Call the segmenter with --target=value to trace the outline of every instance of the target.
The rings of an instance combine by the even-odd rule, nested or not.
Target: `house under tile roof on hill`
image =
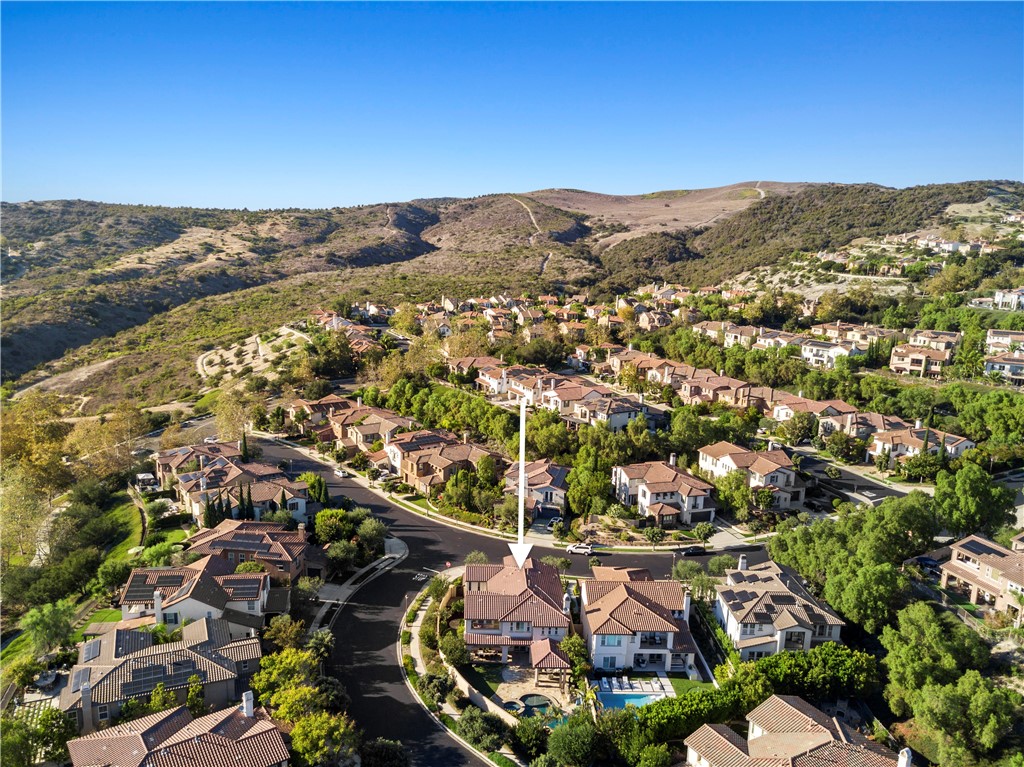
[[[281,734],[263,709],[254,709],[250,697],[239,707],[231,707],[195,719],[184,705],[151,715],[68,741],[68,747],[74,767],[286,767],[291,757]]]
[[[154,635],[146,631],[115,630],[83,643],[80,648],[78,661],[72,669],[69,684],[62,689],[58,701],[61,710],[75,717],[81,730],[89,732],[116,717],[126,700],[149,695],[157,684],[162,684],[184,703],[190,676],[199,676],[203,686],[204,701],[211,706],[223,706],[238,698],[247,687],[249,677],[258,670],[262,655],[259,638],[232,639],[227,622],[219,619],[203,618],[182,627],[182,640],[175,642],[154,645]]]
[[[797,696],[774,695],[746,715],[749,726],[746,740],[728,726],[720,724],[704,724],[684,741],[687,748],[685,767],[910,767],[910,749],[904,749],[899,756],[884,746],[867,738],[838,717],[831,717]]]
[[[517,567],[513,558],[507,555],[501,564],[468,565],[464,576],[465,642],[471,650],[500,648],[502,662],[507,662],[510,649],[514,651],[528,650],[533,642],[547,639],[558,643],[570,633],[571,625],[567,599],[556,569],[532,557],[526,559],[522,568]]]

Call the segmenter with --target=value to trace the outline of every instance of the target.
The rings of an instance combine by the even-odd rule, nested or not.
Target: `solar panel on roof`
[[[80,690],[83,684],[87,683],[89,680],[91,672],[91,668],[83,668],[75,671],[72,680],[72,692],[76,692]]]
[[[177,575],[166,575],[158,576],[156,580],[156,586],[175,586],[180,584],[185,576],[179,574]]]
[[[85,662],[89,662],[98,657],[100,651],[101,639],[95,639],[86,643],[83,650]]]

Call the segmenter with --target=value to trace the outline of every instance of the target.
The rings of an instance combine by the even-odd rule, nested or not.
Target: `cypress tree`
[[[247,435],[243,430],[243,435],[241,443],[241,459],[243,463],[248,463],[250,459],[248,446],[247,441]]]
[[[279,501],[279,510],[287,510],[287,501],[284,489],[282,489]]]
[[[251,484],[247,485],[246,494],[247,519],[255,520],[255,513],[254,504],[252,499]]]
[[[215,517],[215,513],[212,502],[208,494],[205,499],[203,514],[203,526],[207,528],[215,527],[217,523]]]

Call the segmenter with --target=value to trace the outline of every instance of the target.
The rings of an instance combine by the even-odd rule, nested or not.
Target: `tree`
[[[470,656],[464,640],[455,632],[444,634],[439,641],[439,649],[451,665],[457,668],[465,666],[470,663]]]
[[[150,695],[149,706],[150,713],[157,713],[174,707],[178,705],[176,696],[174,692],[165,688],[163,681],[156,684]]]
[[[275,653],[263,656],[259,671],[254,674],[251,680],[251,687],[263,705],[273,705],[274,698],[279,691],[299,686],[312,686],[317,681],[319,664],[311,651],[288,648]]]
[[[879,632],[898,606],[907,587],[907,579],[894,565],[886,563],[857,568],[854,572],[847,572],[845,577],[831,577],[826,584],[824,594],[828,602],[848,618],[860,624],[870,633]]]
[[[387,526],[379,520],[374,518],[367,518],[357,527],[357,534],[360,542],[364,547],[369,555],[375,556],[383,552],[383,543],[388,531]]]
[[[205,714],[207,710],[204,697],[202,681],[198,675],[191,675],[188,679],[188,689],[186,701],[186,705],[192,716],[197,718]]]
[[[587,683],[587,676],[592,668],[587,650],[585,641],[578,635],[574,634],[563,639],[559,646],[565,654],[571,665],[571,674],[574,684],[579,686]]]
[[[312,653],[319,663],[325,663],[333,651],[335,643],[335,635],[327,628],[321,628],[311,634],[305,644],[306,649]]]
[[[238,564],[235,569],[235,574],[242,574],[246,573],[251,574],[256,574],[265,572],[266,570],[265,566],[260,562],[253,560],[248,560]]]
[[[690,583],[697,575],[703,573],[703,570],[697,562],[687,559],[679,559],[674,563],[672,571],[672,578],[686,584]]]
[[[652,545],[652,550],[656,549],[656,545],[664,540],[666,536],[665,530],[657,526],[650,526],[644,529],[644,535]]]
[[[694,526],[692,531],[695,537],[703,544],[706,550],[707,543],[715,533],[715,528],[712,523],[704,521],[698,523]]]
[[[943,685],[955,682],[964,670],[984,668],[988,664],[990,649],[977,634],[951,614],[937,610],[927,603],[916,602],[898,612],[896,626],[883,628],[880,640],[887,653],[882,662],[887,669],[889,681],[885,688],[885,696],[894,713],[904,717],[912,712],[924,688],[929,685]]]
[[[297,685],[288,687],[278,691],[273,698],[275,718],[290,722],[296,722],[309,715],[326,709],[327,702],[326,697],[318,687],[310,685]]]
[[[751,493],[747,474],[740,469],[729,473],[722,477],[715,480],[718,497],[726,511],[732,515],[737,521],[745,521],[749,516],[749,511],[751,503]]]
[[[715,595],[715,582],[708,574],[701,570],[692,577],[689,583],[690,590],[696,599],[704,601],[710,600]]]
[[[119,588],[126,582],[131,572],[132,568],[130,562],[113,559],[108,559],[99,566],[97,573],[97,578],[100,584],[106,592],[111,592]]]
[[[516,745],[515,751],[527,759],[532,760],[547,752],[548,734],[548,729],[541,717],[533,716],[521,717],[514,730]]]
[[[995,686],[992,680],[984,678],[977,670],[969,670],[954,683],[946,685],[925,685],[914,708],[915,717],[927,726],[937,730],[949,740],[974,752],[983,754],[992,751],[1001,740],[1010,733],[1017,718],[1024,698],[1015,691]]]
[[[998,528],[1013,521],[1014,491],[993,481],[992,477],[980,466],[974,463],[966,462],[956,473],[941,471],[937,474],[934,501],[935,511],[944,526],[957,537],[975,533],[990,535]]]
[[[297,582],[293,587],[292,592],[297,601],[301,603],[313,604],[317,603],[319,596],[319,592],[323,585],[323,580],[318,577],[311,577],[305,576],[299,578]]]
[[[65,599],[55,603],[41,605],[30,610],[23,616],[19,624],[30,640],[34,651],[38,654],[44,654],[55,648],[69,644],[73,629],[72,624],[76,610],[71,599]]]
[[[280,648],[286,648],[297,649],[302,647],[305,641],[305,625],[303,621],[293,619],[287,615],[279,615],[272,618],[269,626],[264,633],[264,638]]]
[[[19,688],[23,688],[31,684],[37,674],[44,670],[44,665],[31,658],[27,658],[11,664],[5,674],[5,679]]]
[[[325,711],[320,711],[301,717],[295,724],[291,733],[292,749],[300,764],[312,767],[319,765],[333,764],[350,759],[355,755],[359,741],[357,728],[345,714],[332,714]]]
[[[792,417],[783,423],[779,430],[781,436],[789,445],[796,445],[814,436],[817,432],[817,417],[809,411],[799,411],[793,413]]]
[[[4,717],[0,722],[0,751],[3,755],[3,763],[5,767],[33,767],[36,762],[35,756],[37,745],[34,731],[24,720]]]
[[[738,560],[730,555],[726,554],[721,554],[711,558],[708,562],[708,572],[710,575],[720,577],[725,575],[726,570],[733,569],[737,566]]]
[[[672,756],[666,744],[651,744],[644,747],[641,752],[637,767],[670,767],[673,762]]]
[[[548,753],[560,765],[567,767],[587,767],[593,761],[597,744],[597,735],[594,723],[588,712],[580,711],[571,716],[561,725],[553,730],[548,740]]]
[[[541,558],[541,562],[554,568],[561,574],[567,572],[570,568],[571,570],[572,560],[566,557],[546,556]]]
[[[332,543],[327,551],[328,558],[336,572],[343,572],[351,568],[358,559],[359,553],[358,546],[350,541],[345,540]]]
[[[360,752],[363,767],[410,767],[410,762],[408,754],[403,744],[398,741],[379,738],[364,744]]]
[[[37,528],[45,515],[44,497],[37,489],[32,477],[17,463],[5,461],[0,470],[0,522],[5,532],[0,542],[0,561],[6,567],[10,562],[14,550],[24,558],[34,545]]]
[[[465,565],[476,564],[488,564],[490,560],[487,554],[481,551],[475,550],[468,553],[465,559]]]

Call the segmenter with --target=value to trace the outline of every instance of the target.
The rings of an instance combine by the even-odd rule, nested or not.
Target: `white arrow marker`
[[[525,399],[521,399],[520,406],[520,430],[519,471],[518,514],[518,543],[510,543],[509,547],[518,568],[522,568],[532,548],[532,544],[524,543],[525,503],[526,489],[525,453],[526,439],[526,404]]]

